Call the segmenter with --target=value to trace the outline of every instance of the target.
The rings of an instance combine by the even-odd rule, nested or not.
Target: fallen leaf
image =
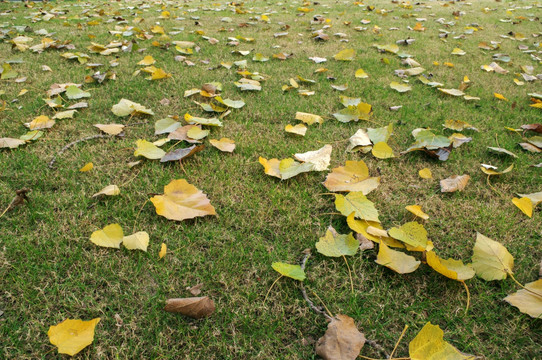
[[[205,296],[206,297],[178,298],[166,299],[166,304],[164,310],[168,312],[178,313],[192,318],[197,319],[210,316],[215,310],[215,306],[213,301],[209,297]]]
[[[524,194],[519,194],[518,192],[518,196],[523,197],[529,198],[532,202],[533,204],[533,206],[537,206],[538,204],[542,203],[542,192],[536,192],[538,193]]]
[[[404,274],[414,272],[419,266],[421,262],[417,260],[412,256],[406,254],[402,252],[390,249],[384,242],[381,242],[379,246],[379,251],[375,262],[383,266],[387,267],[396,272],[400,274]]]
[[[147,248],[149,243],[149,234],[144,231],[140,231],[128,236],[124,236],[122,243],[127,249],[132,250],[138,249],[147,252]]]
[[[316,248],[318,252],[326,256],[331,257],[339,257],[348,255],[351,256],[356,254],[358,250],[359,243],[352,235],[352,233],[346,234],[338,234],[332,229],[328,229],[324,237],[321,237],[316,244]]]
[[[50,343],[58,347],[58,353],[74,356],[94,341],[95,328],[101,319],[100,318],[96,318],[89,321],[67,319],[56,325],[49,327],[48,334]]]
[[[363,160],[358,161],[346,161],[346,166],[334,168],[331,173],[327,175],[325,182],[323,184],[329,191],[340,192],[361,192],[366,195],[378,187],[380,181],[380,177],[369,177],[369,169]]]
[[[50,128],[55,125],[55,121],[50,119],[46,116],[42,115],[35,118],[29,123],[25,123],[25,126],[32,130],[46,129]]]
[[[140,139],[135,142],[137,147],[134,152],[134,156],[142,156],[148,159],[161,159],[166,153],[166,152],[147,140]]]
[[[503,148],[495,147],[486,147],[493,152],[499,153],[501,154],[505,154],[511,156],[515,158],[517,158],[519,157],[510,151]]]
[[[293,126],[289,124],[287,126],[286,124],[285,130],[286,132],[291,133],[302,136],[305,136],[307,129],[307,127],[306,126],[302,124],[298,124],[294,126]]]
[[[530,218],[532,217],[533,213],[533,203],[531,199],[527,197],[517,198],[514,197],[512,200],[513,204],[517,206],[522,212]]]
[[[332,318],[324,335],[316,342],[316,354],[327,360],[352,360],[356,359],[365,343],[365,338],[364,334],[358,331],[352,318],[346,315],[339,314]]]
[[[188,287],[187,290],[189,290],[190,293],[195,296],[199,295],[201,292],[202,286],[203,288],[203,283],[200,283],[196,285],[191,287]]]
[[[264,166],[264,170],[265,174],[276,177],[282,179],[279,166],[280,166],[280,160],[276,159],[276,158],[268,160],[260,156],[259,161],[262,166]]]
[[[234,150],[236,146],[234,141],[228,138],[223,137],[219,140],[214,139],[210,139],[210,141],[211,145],[224,152],[228,152],[232,153]]]
[[[457,260],[450,258],[446,260],[439,257],[435,252],[431,251],[427,251],[426,256],[427,264],[437,272],[449,278],[454,280],[463,281],[471,278],[475,275],[475,271],[470,264],[466,265],[460,260]]]
[[[91,196],[94,197],[98,197],[103,195],[110,196],[115,196],[120,194],[120,190],[117,185],[109,185],[107,186],[98,192]]]
[[[12,149],[17,148],[21,145],[25,144],[27,142],[25,141],[20,139],[8,138],[0,138],[0,149],[3,148],[10,148]]]
[[[409,344],[409,355],[412,360],[471,360],[476,357],[469,355],[462,353],[443,339],[444,334],[438,325],[432,325],[429,321]]]
[[[423,225],[417,222],[408,222],[399,227],[393,227],[390,229],[388,231],[389,236],[406,244],[407,250],[412,251],[422,251],[431,250],[432,246],[431,242],[428,241],[427,232]]]
[[[159,255],[160,260],[161,259],[166,256],[167,250],[167,245],[164,243],[162,243],[161,246],[161,248],[158,255]]]
[[[295,119],[303,122],[309,125],[311,125],[315,123],[319,123],[319,124],[323,123],[324,119],[321,116],[308,113],[298,112],[296,112]]]
[[[174,150],[171,151],[165,154],[160,160],[160,162],[177,161],[181,161],[186,158],[193,155],[198,152],[202,151],[205,147],[204,145],[192,145],[191,147],[185,148],[181,148]]]
[[[87,172],[93,169],[94,166],[92,162],[90,162],[86,164],[81,168],[78,170],[81,172]]]
[[[306,276],[304,270],[298,265],[293,265],[285,263],[279,262],[272,263],[272,268],[283,276],[285,276],[297,280],[301,281],[305,280]]]
[[[412,90],[412,87],[409,85],[401,83],[399,83],[395,81],[392,81],[389,86],[393,89],[401,93],[403,93]]]
[[[372,154],[377,158],[382,159],[386,159],[395,157],[391,148],[387,143],[383,142],[378,142],[373,146],[372,150]]]
[[[540,319],[542,316],[542,279],[525,284],[525,288],[520,290],[515,293],[509,295],[503,299],[510,304],[516,307],[523,313],[527,314],[536,319]]]
[[[440,181],[441,192],[449,192],[462,191],[466,186],[470,179],[469,175],[454,175],[446,179]]]
[[[418,173],[421,178],[426,179],[432,179],[432,173],[430,169],[426,168],[419,170],[419,172]]]
[[[409,205],[404,208],[416,216],[421,218],[425,220],[429,219],[429,215],[424,212],[423,211],[420,205]]]
[[[313,164],[313,170],[318,171],[323,171],[328,169],[330,162],[332,147],[331,145],[326,145],[321,148],[317,150],[303,153],[298,153],[294,155],[295,159],[303,162]]]
[[[151,109],[148,109],[143,106],[139,104],[126,99],[121,99],[118,104],[114,105],[110,110],[117,116],[122,117],[130,115],[134,116],[141,115],[155,115]]]
[[[355,50],[353,49],[345,49],[334,55],[333,56],[334,59],[338,61],[351,61],[354,59],[355,55]]]
[[[375,207],[373,202],[367,199],[367,197],[361,192],[351,192],[345,196],[338,194],[336,195],[335,202],[336,209],[343,215],[348,217],[351,213],[355,213],[355,217],[368,221],[372,221],[380,223],[378,212]]]
[[[121,124],[95,124],[94,126],[96,127],[105,133],[109,134],[114,136],[120,134],[123,130],[125,126]]]
[[[507,279],[506,278],[508,274],[512,274],[512,270],[514,265],[514,259],[505,247],[499,243],[477,232],[476,242],[473,249],[472,265],[477,275],[478,276],[487,281]]]
[[[206,195],[200,190],[183,179],[173,180],[164,187],[164,194],[152,197],[150,200],[155,206],[157,214],[166,217],[167,219],[180,221],[208,215],[216,215],[215,209],[210,203]]]
[[[123,231],[120,225],[115,223],[108,225],[102,229],[97,231],[93,232],[89,240],[96,245],[104,247],[119,248],[121,243],[123,239]]]
[[[357,70],[356,69],[355,76],[357,78],[367,78],[369,77],[367,73],[362,69],[361,68]]]

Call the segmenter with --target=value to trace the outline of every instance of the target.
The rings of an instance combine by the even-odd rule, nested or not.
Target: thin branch
[[[408,325],[405,325],[405,326],[398,340],[395,345],[393,351],[392,349],[392,353],[389,356],[389,358],[393,358],[393,356],[400,342],[404,336],[406,332],[407,328],[408,330]]]
[[[110,136],[111,135],[98,134],[96,135],[90,136],[83,138],[80,139],[67,144],[56,154],[48,164],[48,168],[54,169],[54,165],[58,156],[62,155],[64,152],[73,146],[79,143],[99,138],[105,138]]]
[[[333,318],[329,316],[322,308],[315,306],[308,296],[305,288],[303,282],[300,282],[300,289],[303,297],[311,309],[317,313],[323,315],[329,322]],[[306,265],[306,263],[311,254],[307,252],[302,259],[300,265],[304,272]]]

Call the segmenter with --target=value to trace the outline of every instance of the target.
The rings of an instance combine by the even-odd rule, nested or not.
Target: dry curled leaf
[[[206,297],[176,298],[168,299],[165,306],[164,310],[170,312],[183,314],[183,315],[197,319],[210,316],[215,310],[215,306],[213,301],[209,297],[205,296]]]
[[[333,318],[332,318],[324,335],[316,342],[316,353],[324,359],[327,360],[352,360],[356,359],[365,343],[365,336],[356,327],[353,319],[346,315],[339,314]]]
[[[454,175],[446,179],[440,181],[441,191],[442,192],[449,192],[462,191],[466,186],[470,179],[469,175]]]

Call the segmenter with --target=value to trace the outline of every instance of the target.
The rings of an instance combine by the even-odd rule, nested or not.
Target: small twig
[[[366,344],[372,347],[377,351],[386,359],[390,359],[390,357],[386,350],[379,344],[375,341],[374,340],[366,339]],[[361,355],[358,355],[363,358],[370,359]]]
[[[320,301],[322,304],[327,313],[330,317],[333,317],[333,315],[327,307],[321,298],[313,291],[312,290],[313,295],[317,297]]]
[[[302,295],[304,299],[312,310],[319,314],[323,315],[329,322],[333,318],[329,316],[325,311],[318,307],[314,305],[314,304],[310,299],[307,294],[303,282],[300,282],[300,288]],[[300,265],[304,272],[306,264],[306,263],[311,254],[307,252],[302,259]]]
[[[99,138],[105,138],[110,136],[111,135],[98,134],[96,135],[90,136],[83,138],[77,140],[67,144],[55,155],[53,156],[52,160],[48,163],[48,167],[52,169],[54,169],[54,165],[58,156],[62,155],[64,152],[73,146],[79,143]]]

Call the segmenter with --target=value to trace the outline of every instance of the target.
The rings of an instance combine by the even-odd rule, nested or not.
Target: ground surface
[[[512,82],[521,65],[534,66],[534,74],[542,73],[542,66],[517,48],[522,44],[538,51],[541,8],[532,1],[448,3],[432,1],[411,8],[388,2],[353,3],[322,0],[317,4],[296,2],[246,2],[243,8],[208,2],[57,2],[26,7],[20,3],[0,3],[0,31],[12,30],[0,44],[0,59],[20,58],[25,62],[10,64],[27,81],[0,80],[7,108],[0,113],[0,137],[18,138],[28,130],[22,125],[40,115],[54,116],[55,111],[45,104],[49,87],[55,83],[80,83],[91,95],[88,109],[80,109],[73,119],[60,120],[39,139],[13,150],[0,149],[0,211],[10,203],[16,189],[31,188],[30,202],[6,213],[0,220],[0,358],[57,358],[56,349],[48,342],[47,328],[67,318],[101,318],[93,345],[83,350],[79,358],[314,359],[314,343],[326,329],[325,318],[309,310],[293,280],[281,279],[263,302],[266,292],[277,275],[271,268],[272,261],[297,263],[306,247],[313,250],[307,269],[306,288],[317,293],[333,314],[349,314],[363,332],[390,352],[406,323],[411,326],[395,354],[408,357],[408,343],[428,320],[444,329],[446,339],[460,350],[488,359],[534,359],[540,356],[542,320],[529,317],[501,300],[518,287],[511,281],[487,282],[477,278],[470,279],[471,309],[465,314],[465,293],[462,285],[423,266],[410,275],[400,275],[374,263],[377,250],[367,250],[349,258],[355,288],[352,294],[344,261],[319,255],[313,246],[331,224],[342,234],[350,231],[343,216],[335,214],[333,198],[321,184],[328,172],[310,172],[284,181],[265,175],[258,156],[281,159],[332,144],[331,170],[349,160],[365,160],[373,176],[381,175],[381,185],[368,196],[378,208],[384,229],[414,220],[404,206],[418,204],[431,216],[424,224],[440,256],[470,261],[477,230],[506,246],[515,258],[515,277],[522,283],[536,280],[542,254],[539,210],[529,219],[510,202],[516,194],[542,191],[541,168],[530,167],[541,162],[541,156],[520,149],[521,135],[504,129],[540,122],[541,110],[529,106],[529,93],[540,92],[541,80],[519,86]],[[238,144],[233,154],[223,153],[208,144],[205,150],[183,161],[183,165],[147,160],[130,169],[137,138],[155,141],[154,122],[170,115],[209,116],[183,92],[213,81],[222,82],[224,97],[247,102],[223,119],[224,127],[211,129],[211,138],[229,137]],[[206,193],[219,215],[176,223],[157,215],[148,199],[174,179],[184,179]],[[405,68],[397,54],[379,53],[373,44],[391,44],[410,37],[417,41],[400,50],[410,54],[446,88],[458,88],[466,75],[473,82],[466,92],[481,99],[475,102],[447,96],[411,77],[412,92],[399,93],[389,87],[396,69]],[[411,130],[426,126],[446,135],[453,134],[441,127],[446,119],[465,120],[481,130],[464,132],[474,140],[452,151],[449,160],[443,163],[420,152],[398,155],[412,143]],[[391,122],[395,131],[389,142],[397,157],[381,161],[368,154],[345,152],[349,137],[360,128],[387,126]],[[126,233],[145,230],[151,235],[148,252],[99,248],[89,241],[91,233],[111,223],[119,223]],[[162,311],[166,298],[191,296],[186,288],[200,283],[216,304],[216,312],[207,319],[193,320]],[[330,115],[341,109],[339,95],[358,97],[374,107],[371,122],[339,123]],[[44,37],[32,32],[42,29],[52,34],[47,37],[75,45],[75,49],[48,49],[41,54],[13,49],[8,41],[19,34],[33,38],[32,47]],[[269,75],[260,92],[241,92],[233,83],[241,76],[219,64],[247,59],[249,71]],[[93,123],[128,123],[123,136],[81,142],[59,156],[53,170],[46,163],[69,142],[99,133]],[[86,84],[84,79],[96,71],[59,55],[69,51],[90,54],[90,63],[106,64],[98,70],[116,72],[116,80]],[[285,125],[293,124],[296,111],[318,114],[327,119],[323,124],[310,126],[304,138],[284,132]],[[109,109],[123,97],[152,109],[154,117],[118,118]],[[87,50],[91,42],[105,44],[133,39],[141,50],[104,56]],[[152,82],[134,72],[145,55],[153,55],[157,66],[173,76]],[[437,181],[455,174],[470,174],[471,181],[464,191],[442,195]],[[201,49],[188,57],[194,66],[176,60],[175,40],[194,41]],[[313,96],[300,96],[296,89],[284,92],[280,88],[298,75],[317,82],[303,87],[316,92]],[[510,54],[511,62],[499,64],[511,72],[505,75],[481,70],[480,66],[491,63],[494,53]],[[504,167],[514,163],[513,172],[492,178],[490,187],[479,168],[481,163]],[[117,27],[136,26],[153,39],[109,34]],[[111,183],[120,186],[120,196],[96,199],[90,196]],[[334,61],[332,56],[344,48],[356,49],[354,61]],[[329,41],[312,41],[311,32],[328,24]],[[487,146],[503,147],[519,155],[517,159],[489,153]],[[253,37],[255,41],[228,47],[228,37]],[[478,43],[500,41],[498,51],[481,50]],[[434,180],[421,180],[417,171],[426,167],[432,170]],[[170,39],[150,31],[157,22],[164,28]],[[423,32],[408,30],[417,24],[416,18],[425,18]],[[311,25],[310,20],[318,13],[330,22]],[[381,357],[368,345],[361,351],[364,356]],[[266,62],[251,61],[256,52],[272,58]],[[354,72],[362,67],[370,77],[356,80]],[[78,169],[92,161],[95,169],[84,174]],[[166,258],[158,258],[161,242],[168,246]],[[283,61],[271,57],[280,52],[294,55]],[[327,63],[316,64],[307,57],[327,57]],[[450,32],[446,42],[439,39],[439,28]],[[253,50],[247,57],[230,53],[234,50]],[[329,86],[346,84],[349,88],[341,93]],[[214,46],[195,31],[219,40]],[[469,35],[467,25],[475,23],[481,28]],[[467,53],[463,56],[450,55],[456,46]],[[162,10],[170,11],[170,19],[159,19]],[[329,72],[312,74],[318,67],[327,67]],[[301,17],[300,7],[315,9]],[[509,101],[495,99],[494,92],[504,95]],[[267,14],[270,22],[261,21],[261,14]],[[345,33],[345,43],[334,33]],[[117,55],[119,66],[109,66]],[[454,26],[436,22],[440,17]],[[396,113],[389,106],[403,105]],[[286,37],[272,36],[286,30]],[[44,22],[46,13],[56,15]]]

